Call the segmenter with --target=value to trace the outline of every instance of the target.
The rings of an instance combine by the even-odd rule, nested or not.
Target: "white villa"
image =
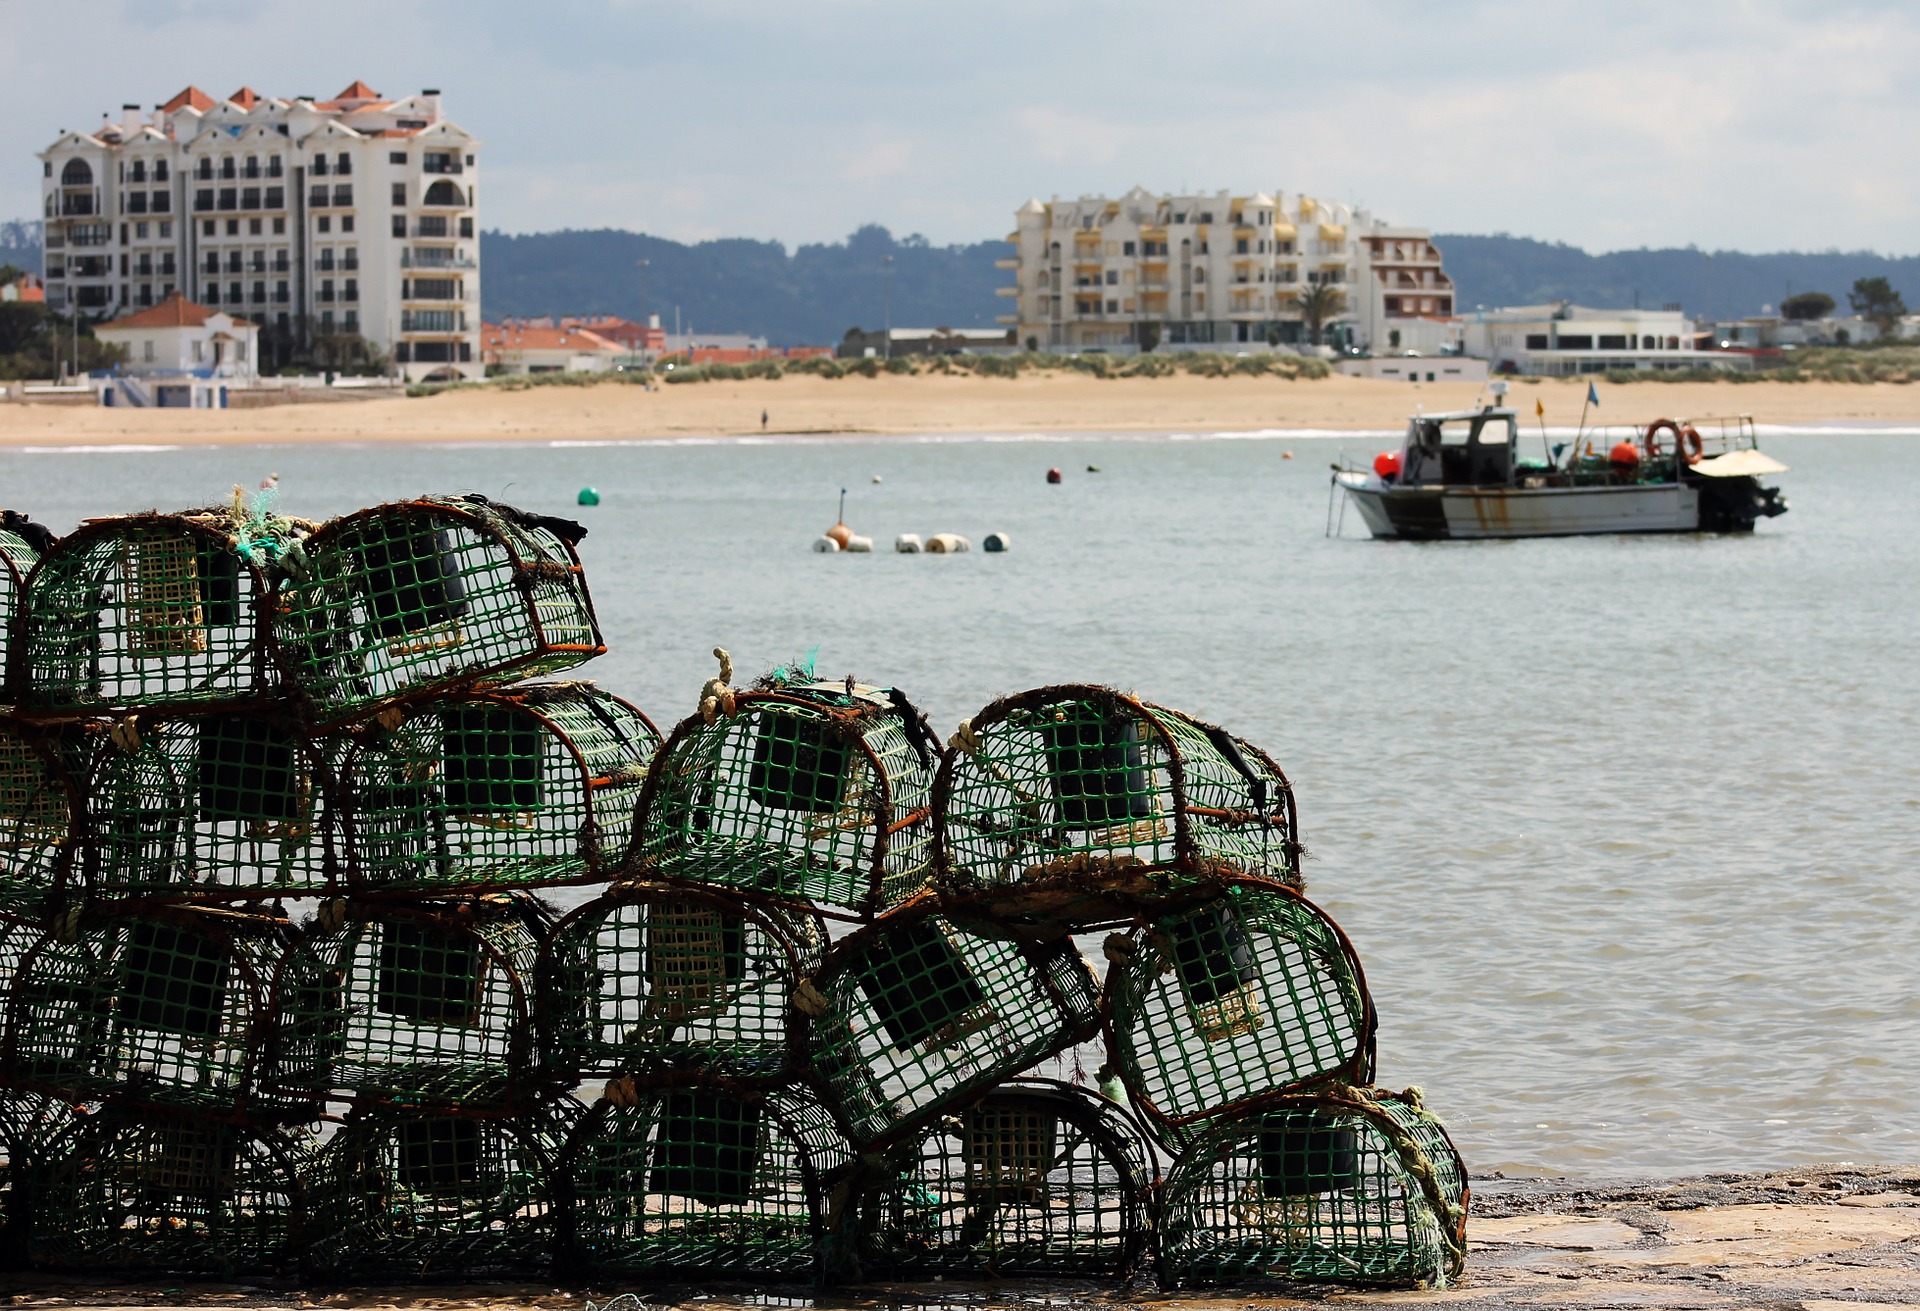
[[[121,346],[126,352],[123,372],[138,377],[171,374],[195,374],[232,380],[233,385],[247,385],[255,381],[258,361],[258,326],[247,320],[191,302],[175,291],[159,304],[95,327],[95,336],[106,344]]]
[[[481,377],[476,139],[443,116],[439,91],[387,98],[358,80],[334,97],[271,98],[245,88],[220,101],[191,86],[145,115],[133,104],[91,132],[65,131],[42,153],[46,301],[99,318],[139,311],[179,293],[208,309],[247,319],[282,341],[356,335],[391,357],[407,379]]]

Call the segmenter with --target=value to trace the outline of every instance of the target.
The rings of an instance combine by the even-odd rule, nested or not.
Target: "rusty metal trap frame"
[[[563,1259],[602,1274],[683,1274],[791,1278],[816,1274],[827,1222],[832,1185],[852,1156],[832,1120],[810,1091],[795,1084],[769,1090],[746,1087],[734,1081],[685,1071],[661,1077],[617,1079],[573,1134],[558,1176],[567,1233]]]
[[[1050,1079],[1019,1079],[1003,1084],[963,1110],[940,1117],[919,1136],[889,1153],[893,1175],[863,1198],[861,1208],[861,1268],[866,1277],[919,1278],[935,1274],[972,1279],[1033,1276],[1126,1278],[1144,1254],[1151,1234],[1154,1169],[1144,1131],[1123,1108],[1084,1088]]]
[[[300,1132],[266,1125],[216,1121],[185,1112],[107,1110],[81,1119],[48,1148],[46,1165],[38,1174],[29,1250],[36,1266],[81,1271],[163,1270],[225,1277],[278,1272],[289,1262],[303,1218],[302,1187],[306,1147]]]
[[[73,732],[59,730],[43,731],[11,716],[0,715],[0,913],[33,913],[52,895],[66,887],[81,833],[81,799],[74,771]]]
[[[343,825],[351,880],[358,890],[472,891],[605,880],[625,851],[636,799],[661,739],[650,720],[631,704],[588,683],[537,684],[413,703],[356,732],[341,761]]]
[[[29,1263],[28,1240],[32,1224],[38,1187],[48,1164],[48,1148],[77,1118],[80,1109],[66,1100],[30,1092],[0,1091],[0,1271],[22,1269]]]
[[[272,1012],[262,1083],[287,1098],[313,1097],[368,1106],[386,1103],[474,1110],[515,1108],[533,1099],[540,1087],[534,1013],[534,978],[537,954],[551,917],[531,896],[516,892],[440,902],[329,900],[284,954],[272,985]]]
[[[1097,986],[1090,967],[1067,938],[1039,944],[1004,935],[990,924],[946,918],[930,892],[910,901],[833,944],[818,975],[796,987],[796,1006],[802,1021],[796,1036],[808,1076],[848,1137],[863,1149],[888,1144],[1035,1063],[1094,1036],[1100,1023]]]
[[[325,894],[345,885],[332,802],[339,742],[309,733],[285,702],[256,707],[167,718],[134,715],[88,726],[85,792],[86,821],[78,868],[87,891],[98,897],[151,900],[225,901]]]
[[[1111,689],[1088,685],[1064,685],[1028,691],[994,702],[960,726],[942,761],[933,799],[937,880],[944,890],[963,894],[988,889],[1078,889],[1087,895],[1087,919],[1118,917],[1199,878],[1245,873],[1299,886],[1299,853],[1293,792],[1283,772],[1266,753],[1222,729]]]
[[[51,532],[14,511],[0,511],[0,677],[8,670],[23,618],[26,581],[44,548],[53,545],[55,540]],[[0,678],[0,691],[6,691],[6,683]]]
[[[315,1154],[307,1178],[310,1213],[315,1219],[303,1251],[303,1268],[320,1277],[458,1279],[547,1271],[555,1255],[558,1223],[553,1186],[556,1160],[583,1108],[570,1098],[556,1098],[511,1115],[474,1115],[386,1106],[352,1114]]]
[[[1133,1102],[1171,1141],[1179,1142],[1197,1121],[1259,1102],[1313,1081],[1334,1077],[1362,1083],[1371,1075],[1375,1018],[1360,962],[1344,932],[1322,911],[1286,885],[1246,878],[1231,880],[1208,901],[1155,917],[1106,941],[1105,1009],[1109,1058]]]
[[[641,795],[627,868],[699,883],[730,885],[759,895],[843,908],[865,917],[920,890],[928,873],[930,822],[928,801],[939,746],[916,708],[899,691],[844,682],[817,682],[803,674],[790,681],[770,679],[765,690],[734,692],[725,688],[673,731]]]
[[[795,981],[817,971],[829,936],[819,915],[773,903],[753,904],[725,891],[630,880],[566,914],[546,938],[539,968],[540,1017],[549,1074],[565,1081],[694,1066],[735,1080],[762,1081],[780,1079],[790,1071],[789,1012]]]
[[[275,630],[288,679],[306,694],[317,722],[337,723],[380,708],[388,699],[549,673],[575,666],[605,651],[574,545],[585,530],[564,520],[542,518],[473,496],[435,497],[374,507],[326,523],[304,543],[304,570],[283,589]]]
[[[119,908],[97,903],[80,912],[63,911],[22,955],[5,998],[6,1021],[0,1059],[8,1084],[78,1100],[99,1099],[125,1105],[192,1108],[205,1114],[236,1114],[263,1106],[255,1087],[257,1046],[266,1020],[270,982],[293,929],[281,916],[162,905]]]
[[[1167,1288],[1205,1284],[1247,1285],[1282,1280],[1438,1288],[1458,1279],[1464,1265],[1467,1192],[1465,1169],[1441,1123],[1421,1107],[1417,1091],[1395,1095],[1364,1088],[1335,1087],[1267,1109],[1215,1121],[1176,1158],[1163,1185],[1159,1243],[1162,1280]]]
[[[251,702],[271,694],[278,680],[269,657],[270,607],[281,568],[302,527],[290,520],[246,521],[224,507],[173,514],[149,513],[88,521],[40,557],[27,581],[24,611],[11,669],[12,694],[27,713],[70,714],[168,706],[200,707]]]

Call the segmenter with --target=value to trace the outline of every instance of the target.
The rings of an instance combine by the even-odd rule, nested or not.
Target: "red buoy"
[[[1610,465],[1619,468],[1637,468],[1641,459],[1641,454],[1637,446],[1630,442],[1622,441],[1612,446],[1608,457]]]
[[[1373,465],[1374,472],[1383,479],[1397,477],[1401,470],[1401,456],[1399,452],[1384,452],[1376,456]]]
[[[1052,484],[1058,484],[1062,483],[1063,479],[1062,471],[1057,467],[1052,467],[1047,471],[1046,478],[1047,483]]]

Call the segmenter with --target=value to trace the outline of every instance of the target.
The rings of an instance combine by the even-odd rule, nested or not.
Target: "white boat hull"
[[[1379,538],[1441,539],[1512,538],[1572,535],[1688,532],[1700,530],[1699,493],[1691,486],[1671,484],[1529,489],[1513,488],[1393,488],[1341,479],[1372,536]]]

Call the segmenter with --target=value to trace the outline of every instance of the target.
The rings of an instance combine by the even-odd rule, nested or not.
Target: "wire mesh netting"
[[[28,581],[17,675],[21,704],[41,712],[76,712],[244,702],[269,694],[275,681],[267,657],[265,606],[278,566],[260,561],[278,558],[297,530],[290,521],[238,525],[230,511],[216,509],[175,514],[146,514],[88,522],[42,555]]]
[[[773,1080],[789,1072],[788,1011],[795,981],[817,970],[828,935],[819,916],[779,905],[750,905],[722,891],[633,882],[619,885],[562,918],[543,948],[540,970],[540,1006],[549,1070],[558,1078],[606,1077],[678,1066],[700,1068],[738,1080]]]
[[[1242,879],[1201,905],[1162,916],[1107,942],[1106,1002],[1110,1058],[1135,1104],[1178,1137],[1182,1126],[1329,1075],[1362,1082],[1370,1073],[1373,1013],[1357,958],[1343,933],[1324,913],[1286,886]]]
[[[630,704],[588,683],[534,685],[417,704],[391,726],[373,724],[343,757],[348,862],[355,885],[365,889],[466,890],[603,880],[626,850],[635,803],[660,739],[651,722]]]
[[[73,734],[69,731],[40,732],[9,716],[0,716],[0,912],[32,912],[52,893],[66,885],[79,835],[79,799],[71,768]]]
[[[39,550],[28,535],[44,544],[50,544],[51,536],[46,530],[28,522],[19,522],[15,527],[0,527],[0,675],[10,674],[16,631],[23,617],[26,580],[39,558]],[[9,525],[25,519],[13,511],[0,511]],[[10,692],[4,699],[12,701],[18,693]],[[7,690],[7,683],[0,683],[0,690]]]
[[[22,955],[6,997],[5,1070],[10,1083],[78,1100],[97,1097],[135,1104],[192,1107],[218,1112],[238,1112],[252,1101],[258,1032],[265,1019],[269,981],[292,930],[282,917],[200,908],[153,906],[133,911],[97,907],[80,916],[63,916]]]
[[[1168,888],[1224,873],[1248,874],[1299,885],[1298,850],[1292,789],[1276,764],[1257,747],[1184,714],[1101,687],[1073,685],[1039,689],[997,701],[963,724],[942,763],[934,803],[939,878],[945,889],[962,893],[988,889],[1081,888],[1094,899],[1124,911]]]
[[[846,1134],[863,1147],[892,1141],[1031,1065],[1090,1037],[1098,1030],[1098,999],[1091,969],[1069,941],[1023,942],[941,917],[932,894],[916,898],[835,944],[815,980],[801,985],[797,999],[806,1019],[801,1038],[812,1078]]]
[[[263,1126],[246,1126],[178,1113],[108,1111],[77,1122],[52,1148],[36,1194],[30,1247],[35,1263],[48,1268],[90,1271],[154,1269],[231,1277],[276,1272],[290,1260],[300,1218],[303,1143],[291,1132]]]
[[[815,1272],[832,1176],[850,1156],[827,1114],[809,1093],[792,1085],[772,1092],[746,1091],[732,1081],[678,1077],[656,1083],[618,1080],[579,1127],[563,1160],[569,1234],[568,1257],[599,1273],[640,1274],[667,1273],[798,1278]]]
[[[40,1180],[49,1164],[49,1146],[75,1122],[76,1108],[66,1100],[29,1092],[0,1091],[0,1271],[24,1268],[30,1261],[28,1244]]]
[[[285,1097],[318,1096],[364,1104],[395,1102],[472,1109],[513,1107],[534,1096],[538,1080],[532,986],[539,946],[549,921],[544,907],[524,894],[504,894],[444,903],[329,902],[285,954],[273,985],[273,1013],[263,1081]]]
[[[773,691],[730,694],[731,711],[692,717],[676,727],[640,800],[629,867],[695,882],[727,885],[779,897],[801,899],[870,914],[919,890],[928,874],[929,796],[937,747],[917,710],[899,692],[849,683],[793,681]]]
[[[344,882],[330,800],[337,743],[309,735],[289,708],[279,707],[214,712],[168,720],[127,717],[91,735],[86,793],[87,830],[81,865],[88,888],[98,896],[191,899],[261,898],[327,892]]]
[[[305,543],[305,569],[285,591],[276,629],[288,676],[311,700],[317,717],[325,722],[350,718],[396,696],[547,673],[573,667],[604,651],[574,544],[586,530],[563,520],[541,518],[473,496],[432,498],[371,508],[327,523]]]
[[[914,1279],[934,1274],[974,1278],[1031,1276],[1124,1277],[1131,1273],[1150,1236],[1152,1170],[1142,1133],[1112,1102],[1071,1084],[1024,1079],[996,1089],[970,1107],[939,1119],[923,1135],[894,1151],[895,1177],[862,1202],[866,1275]]]
[[[1160,1251],[1163,1281],[1171,1288],[1184,1284],[1245,1284],[1277,1279],[1438,1287],[1459,1278],[1464,1263],[1466,1192],[1465,1169],[1440,1123],[1418,1106],[1418,1097],[1342,1088],[1271,1109],[1216,1121],[1176,1159],[1163,1186]]]
[[[577,1117],[577,1103],[558,1099],[519,1115],[491,1117],[438,1113],[403,1107],[382,1108],[352,1116],[319,1152],[309,1173],[308,1204],[316,1219],[305,1253],[307,1268],[327,1277],[462,1279],[545,1271],[555,1256],[557,1220],[553,1197],[554,1163]]]

